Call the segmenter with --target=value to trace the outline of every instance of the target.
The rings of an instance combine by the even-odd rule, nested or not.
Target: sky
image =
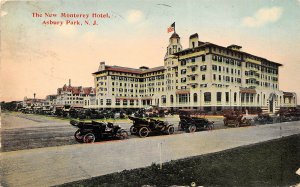
[[[200,41],[213,43],[223,46],[234,44],[242,46],[243,51],[283,64],[280,69],[279,82],[280,90],[296,92],[299,99],[300,95],[300,0],[183,0],[164,1],[160,0],[89,0],[53,0],[49,1],[1,1],[1,41],[0,45],[1,51],[0,81],[1,101],[23,100],[25,96],[32,97],[35,92],[37,98],[43,98],[47,95],[56,93],[57,89],[65,84],[71,79],[72,85],[77,86],[94,86],[92,73],[97,71],[100,62],[104,60],[107,65],[116,65],[136,68],[145,65],[151,67],[162,66],[170,36],[167,32],[167,28],[174,22],[176,23],[176,32],[180,35],[183,48],[188,48],[188,37],[193,34],[198,33]],[[111,18],[87,18],[89,22],[97,21],[97,25],[86,25],[83,18],[78,20],[84,25],[66,25],[64,21],[76,19],[59,17],[53,18],[45,17],[45,13],[54,13],[59,15],[63,13],[75,14],[108,14]],[[64,25],[43,25],[42,21],[63,21]],[[33,13],[41,13],[42,17],[33,17]]]

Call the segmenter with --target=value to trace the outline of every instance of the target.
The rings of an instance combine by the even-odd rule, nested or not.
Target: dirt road
[[[286,123],[239,128],[233,128],[211,131],[199,132],[190,134],[186,133],[169,136],[157,136],[146,138],[137,138],[121,141],[115,141],[103,142],[92,144],[81,144],[16,151],[1,153],[0,160],[2,186],[50,186],[93,177],[124,170],[138,168],[148,166],[154,163],[166,162],[183,158],[220,151],[240,146],[248,145],[295,134],[300,134],[300,122],[291,122]]]
[[[16,113],[1,113],[2,120],[1,137],[1,151],[4,152],[38,148],[47,147],[60,146],[65,145],[78,144],[74,139],[73,135],[76,130],[77,129],[70,125],[68,119],[58,119],[54,117],[48,117],[39,115]],[[128,130],[132,124],[130,120],[126,120],[118,121],[114,122],[119,125]],[[179,122],[179,118],[170,116],[164,119],[171,123],[177,128]],[[215,128],[218,129],[225,128],[222,123],[220,118],[211,119],[216,121]],[[139,138],[134,136],[129,137],[132,138]],[[178,133],[183,133],[181,132],[175,132]]]

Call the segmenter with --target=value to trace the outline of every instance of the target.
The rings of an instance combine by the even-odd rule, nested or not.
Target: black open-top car
[[[133,122],[133,124],[130,129],[131,134],[138,135],[141,137],[146,137],[150,134],[149,133],[153,132],[165,134],[173,134],[175,130],[175,129],[173,125],[163,121],[149,118],[147,119],[140,118],[134,117],[129,117]]]
[[[183,115],[180,115],[180,120],[178,128],[178,130],[182,130],[188,132],[193,132],[203,130],[212,130],[214,127],[214,122],[209,120],[205,118],[192,117]]]
[[[74,135],[76,141],[81,142],[88,143],[92,143],[96,141],[96,140],[111,139],[117,138],[118,139],[124,139],[128,138],[128,133],[123,129],[119,126],[109,122],[86,121],[84,121],[72,120],[71,119],[70,124],[78,128]]]

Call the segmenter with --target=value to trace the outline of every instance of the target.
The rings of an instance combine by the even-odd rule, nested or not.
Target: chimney
[[[105,62],[103,61],[102,63],[101,61],[98,69],[98,71],[102,71],[105,70]]]
[[[197,33],[196,33],[192,35],[191,35],[189,39],[189,48],[193,48],[198,47],[199,42],[199,38]]]
[[[71,79],[69,79],[69,86],[71,86]]]

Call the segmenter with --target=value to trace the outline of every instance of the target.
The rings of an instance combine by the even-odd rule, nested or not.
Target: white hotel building
[[[198,109],[206,111],[220,111],[226,108],[254,110],[260,108],[266,112],[274,113],[282,107],[296,107],[297,103],[297,97],[295,93],[291,92],[286,92],[279,90],[279,68],[283,65],[242,51],[241,46],[233,45],[226,47],[220,46],[212,43],[199,41],[198,34],[191,35],[189,39],[189,47],[185,49],[182,48],[179,35],[174,32],[169,40],[169,44],[164,59],[164,66],[152,68],[142,67],[138,69],[116,66],[109,66],[101,61],[98,71],[93,73],[96,91],[96,97],[85,97],[85,108],[142,108],[151,105],[167,108],[180,108]]]

